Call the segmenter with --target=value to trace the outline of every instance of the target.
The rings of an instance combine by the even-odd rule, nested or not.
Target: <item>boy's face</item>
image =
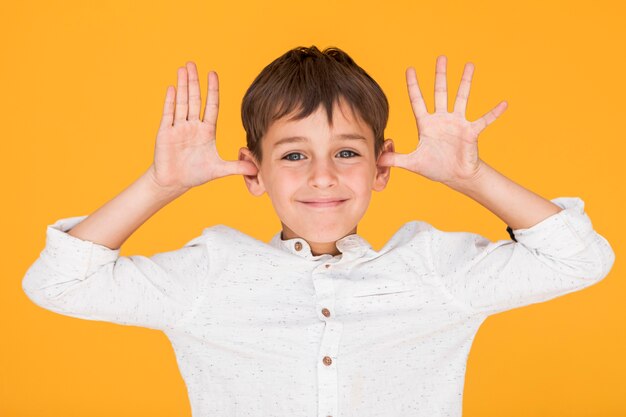
[[[252,161],[258,168],[257,176],[245,176],[247,187],[253,195],[259,196],[267,192],[283,228],[282,239],[300,237],[308,242],[314,254],[325,253],[339,254],[334,243],[342,237],[356,232],[356,226],[365,213],[370,201],[372,190],[383,191],[389,179],[389,167],[377,167],[374,155],[374,139],[372,129],[351,111],[350,107],[343,102],[333,108],[333,127],[328,126],[325,109],[321,105],[314,113],[304,119],[288,121],[285,117],[271,124],[261,142],[263,159],[260,166],[247,148],[240,148],[240,158]],[[393,142],[387,139],[382,150],[393,150]],[[283,140],[294,137],[299,139]]]

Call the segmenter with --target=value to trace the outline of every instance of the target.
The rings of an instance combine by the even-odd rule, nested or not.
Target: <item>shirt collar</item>
[[[282,231],[278,231],[272,238],[269,243],[273,247],[277,248],[309,260],[314,260],[332,258],[331,254],[324,254],[316,256],[312,254],[310,246],[305,239],[301,238],[282,239]],[[358,258],[366,254],[373,247],[362,237],[355,233],[346,236],[340,239],[335,243],[340,253],[337,257],[341,257],[342,260]]]

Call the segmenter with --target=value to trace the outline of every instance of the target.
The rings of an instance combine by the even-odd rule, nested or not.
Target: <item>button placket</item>
[[[335,320],[326,321],[321,343],[320,350],[321,357],[318,368],[319,406],[319,415],[332,415],[337,413],[338,399],[338,379],[336,362],[337,360],[338,345],[341,335],[343,327],[342,323]]]
[[[337,321],[331,312],[334,311],[336,272],[333,261],[329,257],[321,259],[320,263],[315,266],[311,272],[317,300],[318,316],[320,320],[324,321],[324,328],[318,354],[318,370],[317,374],[318,382],[319,416],[337,415],[338,393],[337,368],[336,364],[343,324]]]
[[[318,310],[322,314],[317,316],[325,323],[318,352],[318,380],[319,416],[336,415],[338,403],[338,380],[336,362],[339,342],[344,324],[337,321],[330,313],[334,309],[335,295],[335,278],[333,278],[337,271],[332,267],[333,263],[328,256],[312,270],[312,277],[316,293]]]

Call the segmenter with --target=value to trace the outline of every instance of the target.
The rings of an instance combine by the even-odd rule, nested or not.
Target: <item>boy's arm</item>
[[[584,210],[584,202],[578,197],[560,197],[550,201],[563,210],[547,217],[529,228],[513,229],[516,240],[501,240],[493,242],[478,234],[466,232],[445,232],[433,228],[430,232],[428,248],[431,256],[433,272],[454,298],[473,312],[492,314],[534,303],[542,302],[592,285],[603,279],[610,272],[616,256],[607,240],[595,231],[591,222]]]
[[[192,188],[224,176],[237,174],[254,175],[257,170],[254,164],[246,161],[225,161],[217,153],[215,144],[219,103],[219,91],[218,78],[215,72],[209,72],[207,101],[203,120],[199,120],[201,100],[197,70],[194,62],[188,62],[185,68],[178,68],[178,90],[168,87],[160,127],[157,135],[153,163],[140,178],[116,197],[88,217],[69,232],[70,235],[117,250],[136,229],[160,209]]]
[[[482,161],[478,155],[478,135],[503,113],[507,106],[504,101],[475,122],[466,121],[465,114],[474,67],[471,63],[466,64],[452,113],[447,108],[446,56],[439,56],[436,65],[435,90],[435,113],[429,114],[419,88],[414,69],[408,68],[406,74],[408,91],[419,132],[419,142],[416,150],[408,154],[395,153],[392,145],[389,152],[382,153],[377,164],[381,166],[397,166],[444,184],[469,196],[491,211],[509,225],[517,241],[505,240],[494,242],[474,233],[432,231],[430,244],[434,273],[441,276],[442,281],[455,298],[461,300],[473,310],[491,313],[547,299],[591,285],[607,275],[614,262],[614,252],[606,240],[594,231],[588,216],[584,213],[582,200],[575,198],[565,198],[549,201],[513,182]]]
[[[397,166],[444,184],[471,197],[498,216],[513,229],[527,228],[560,211],[560,207],[503,176],[479,158],[478,145],[478,136],[487,126],[495,121],[506,109],[508,105],[504,100],[478,120],[471,122],[465,118],[467,104],[474,67],[470,62],[466,64],[461,82],[458,90],[453,112],[448,112],[447,91],[446,56],[439,56],[436,63],[435,90],[435,113],[429,114],[419,87],[414,69],[410,66],[406,72],[407,89],[419,132],[419,142],[417,148],[409,154],[396,153],[392,142],[390,151],[381,153],[377,163],[380,167]]]
[[[119,249],[126,240],[146,221],[162,208],[180,196],[182,192],[169,191],[155,183],[151,166],[147,171],[121,193],[98,209],[78,224],[67,231],[68,234],[77,238],[93,242],[111,249]]]
[[[190,312],[203,294],[202,288],[210,272],[211,261],[208,247],[211,243],[205,234],[187,243],[183,248],[169,252],[158,253],[150,257],[138,255],[128,256],[119,256],[120,249],[111,249],[97,243],[75,237],[65,232],[86,220],[87,216],[78,216],[58,220],[47,228],[45,246],[38,258],[28,269],[22,281],[23,290],[33,302],[41,307],[60,314],[83,319],[106,321],[120,324],[133,325],[163,330],[172,328]]]
[[[203,120],[200,120],[200,93],[196,68],[194,62],[188,62],[187,67],[178,69],[178,90],[168,87],[154,153],[154,162],[142,176],[112,200],[89,216],[60,219],[48,227],[45,248],[23,278],[22,285],[25,292],[38,305],[59,313],[76,317],[158,328],[172,327],[193,306],[200,294],[199,290],[208,273],[209,255],[206,246],[206,236],[195,239],[177,251],[156,254],[151,257],[139,256],[119,257],[119,248],[134,231],[161,208],[190,189],[217,178],[232,174],[255,175],[258,169],[249,161],[223,161],[216,152],[215,139],[218,105],[218,81],[216,72],[209,72],[208,96]]]
[[[541,196],[527,189],[503,175],[480,159],[480,166],[476,175],[469,179],[453,181],[445,183],[452,189],[468,196],[493,213],[512,229],[527,229],[554,214],[560,212],[562,208]]]
[[[451,188],[468,196],[492,212],[508,225],[515,242],[502,240],[495,243],[474,233],[434,233],[431,246],[436,272],[452,295],[476,311],[492,314],[530,304],[546,301],[590,286],[606,277],[614,264],[615,254],[607,240],[596,232],[584,209],[584,202],[579,198],[557,198],[550,201],[521,186],[481,161],[481,173],[470,180],[446,184]]]

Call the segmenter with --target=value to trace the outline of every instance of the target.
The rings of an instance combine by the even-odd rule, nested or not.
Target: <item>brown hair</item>
[[[342,98],[347,102],[354,114],[361,117],[373,130],[375,157],[381,152],[384,140],[384,130],[388,121],[389,106],[386,96],[379,85],[343,51],[335,47],[330,47],[321,51],[314,45],[310,47],[297,47],[288,51],[265,67],[252,83],[245,94],[242,102],[241,113],[243,126],[246,132],[247,146],[259,163],[262,161],[261,140],[271,123],[300,108],[300,112],[291,118],[297,120],[304,118],[315,112],[321,103],[325,106],[329,124],[332,126],[332,118],[333,104]]]

